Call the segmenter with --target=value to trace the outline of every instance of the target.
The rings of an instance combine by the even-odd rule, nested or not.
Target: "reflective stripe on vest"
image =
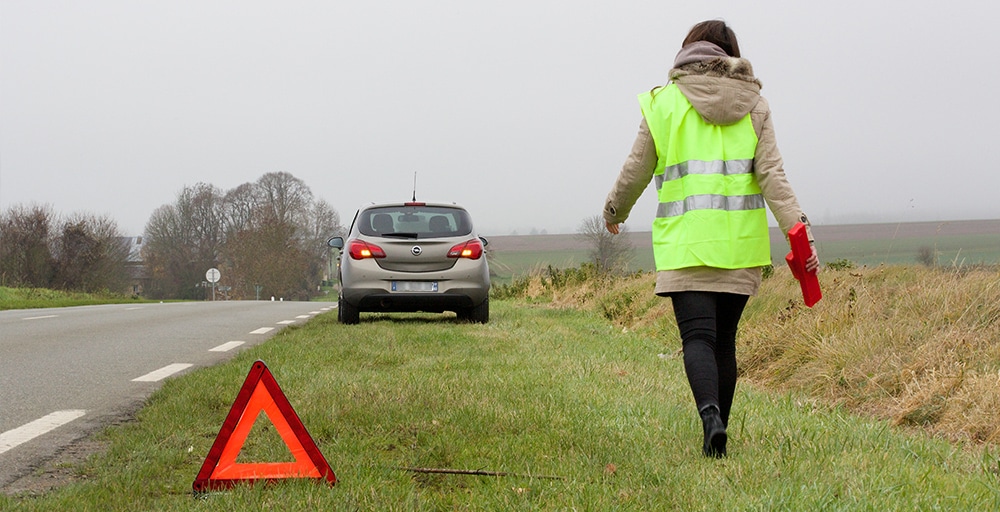
[[[764,208],[765,204],[763,197],[759,194],[744,196],[700,195],[689,196],[682,200],[663,203],[658,204],[656,217],[660,218],[681,216],[689,211],[710,209],[730,211],[753,210]]]
[[[718,161],[705,162],[703,161],[689,161],[670,166],[665,168],[662,174],[658,174],[654,176],[657,191],[661,190],[663,182],[678,179],[691,174],[700,174],[704,175],[711,174],[729,175],[748,174],[752,172],[752,168],[753,160]]]
[[[753,161],[757,140],[749,114],[735,124],[723,126],[707,123],[673,83],[666,87],[640,95],[639,100],[657,152],[657,164],[653,175],[660,203],[653,225],[653,244],[657,270],[667,270],[697,266],[724,268],[747,268],[771,264],[765,203],[753,171]]]

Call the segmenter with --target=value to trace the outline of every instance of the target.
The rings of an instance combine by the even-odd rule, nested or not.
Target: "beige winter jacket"
[[[676,60],[683,63],[670,71],[670,78],[707,122],[724,125],[734,123],[749,113],[758,138],[753,169],[767,204],[785,235],[799,221],[809,225],[785,176],[782,159],[777,147],[768,103],[760,94],[760,83],[754,76],[749,62],[744,59],[715,56],[717,48],[711,45],[703,59],[699,59],[700,48],[685,48]],[[635,203],[652,178],[657,160],[655,145],[644,118],[631,151],[606,201],[603,214],[606,222],[616,224],[624,222]],[[692,267],[658,272],[655,291],[659,295],[680,291],[701,291],[724,292],[755,296],[761,283],[761,268],[753,268],[732,270],[708,267]]]

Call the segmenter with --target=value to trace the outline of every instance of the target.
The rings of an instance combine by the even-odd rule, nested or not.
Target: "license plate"
[[[418,281],[393,281],[391,284],[391,290],[394,292],[438,292],[438,282]]]

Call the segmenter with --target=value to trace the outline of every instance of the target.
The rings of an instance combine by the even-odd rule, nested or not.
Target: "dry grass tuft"
[[[739,341],[741,375],[759,385],[778,391],[797,391],[825,404],[836,405],[954,440],[1000,443],[1000,274],[995,267],[931,268],[912,266],[881,266],[837,270],[825,269],[820,275],[824,299],[812,309],[802,306],[798,285],[786,268],[779,268],[763,285],[759,296],[752,299],[744,316]],[[648,273],[613,279],[599,278],[556,285],[533,276],[532,298],[548,297],[552,306],[597,308],[607,319],[628,330],[643,330],[678,347],[670,303],[653,295],[654,276]]]
[[[825,299],[810,312],[798,307],[794,313],[761,311],[747,329],[743,339],[750,355],[766,352],[769,357],[756,357],[755,364],[744,364],[743,371],[754,380],[775,388],[804,390],[817,399],[892,420],[897,424],[921,428],[955,440],[997,441],[1000,412],[996,398],[1000,385],[1000,273],[985,268],[962,272],[914,267],[880,267],[823,273]],[[766,283],[762,295],[789,295],[795,285],[784,270]]]

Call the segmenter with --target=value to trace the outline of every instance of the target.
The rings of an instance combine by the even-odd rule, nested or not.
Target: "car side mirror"
[[[489,242],[488,241],[485,237],[481,236],[477,237],[480,239],[484,247],[486,247],[487,246]]]
[[[344,245],[344,239],[341,237],[332,237],[327,242],[328,246],[339,249],[343,249]]]

